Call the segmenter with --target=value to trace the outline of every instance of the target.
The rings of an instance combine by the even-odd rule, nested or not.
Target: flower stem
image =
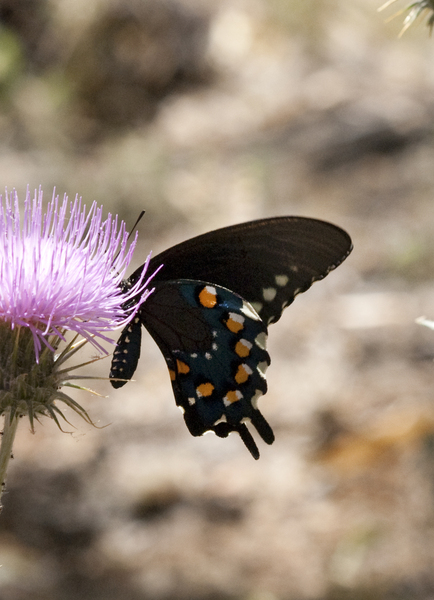
[[[1,437],[0,452],[0,500],[5,488],[7,468],[12,454],[12,449],[19,420],[19,416],[14,415],[11,420],[10,413],[10,409],[4,412],[4,429]],[[0,512],[2,507],[0,501]]]

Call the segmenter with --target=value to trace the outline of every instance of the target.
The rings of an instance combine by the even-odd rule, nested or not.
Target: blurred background
[[[192,438],[174,401],[164,359],[150,337],[145,335],[136,381],[115,392],[106,380],[91,384],[101,396],[76,395],[98,425],[96,429],[67,415],[73,424],[60,433],[52,421],[43,421],[32,435],[23,421],[18,433],[0,524],[0,600],[259,600],[434,599],[434,333],[414,323],[419,315],[434,317],[434,136],[434,48],[423,21],[398,39],[403,17],[386,22],[405,2],[378,13],[378,0],[0,0],[0,189],[16,187],[20,197],[41,185],[48,201],[53,191],[96,201],[132,225],[140,210],[145,209],[134,267],[142,263],[150,250],[157,252],[204,231],[250,219],[283,214],[311,216],[334,222],[349,231],[356,247],[346,262],[296,301],[269,333],[269,391],[259,406],[277,435],[273,446],[260,445],[261,459],[254,462],[238,436]],[[106,378],[110,359],[98,362],[94,372]]]

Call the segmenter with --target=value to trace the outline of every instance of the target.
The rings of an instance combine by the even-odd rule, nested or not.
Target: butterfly
[[[199,436],[209,430],[220,437],[226,437],[233,431],[237,432],[254,458],[259,459],[259,450],[246,424],[251,423],[265,443],[270,444],[274,441],[274,432],[258,408],[258,399],[268,391],[265,372],[271,361],[266,347],[268,325],[279,320],[283,311],[297,296],[342,263],[352,250],[351,239],[345,231],[331,223],[304,217],[276,217],[243,223],[208,232],[167,249],[150,260],[149,269],[150,274],[163,265],[152,280],[154,290],[140,308],[134,319],[122,331],[113,355],[110,376],[113,387],[119,388],[132,378],[140,356],[142,325],[150,333],[160,349],[167,363],[176,403],[182,409],[187,427],[193,436]],[[126,289],[136,282],[143,269],[143,264],[122,284]]]

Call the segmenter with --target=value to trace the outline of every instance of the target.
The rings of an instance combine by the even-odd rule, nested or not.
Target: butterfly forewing
[[[296,295],[307,290],[315,281],[323,278],[346,258],[352,249],[351,240],[346,232],[330,223],[302,217],[279,217],[249,222],[209,232],[172,247],[153,258],[149,266],[150,273],[163,265],[153,280],[155,290],[141,307],[137,317],[157,342],[169,367],[176,402],[183,410],[186,423],[191,433],[196,436],[210,430],[223,437],[236,430],[253,456],[258,459],[259,451],[245,423],[251,421],[265,442],[273,443],[273,431],[257,408],[257,400],[267,389],[264,372],[270,361],[265,348],[267,325],[279,319],[285,307],[292,303]],[[111,376],[123,379],[132,378],[141,351],[136,322],[122,333],[113,360]],[[140,266],[126,282],[127,286],[136,281],[145,266]],[[112,384],[119,388],[125,381],[117,381]]]
[[[306,291],[315,281],[323,278],[347,257],[352,247],[350,238],[346,232],[332,224],[319,220],[297,217],[279,217],[249,222],[209,232],[176,245],[153,258],[149,269],[155,269],[163,263],[163,267],[154,280],[196,279],[214,283],[234,291],[254,306],[265,323],[277,322],[284,308],[292,302],[297,294]],[[133,278],[141,272],[138,268]]]

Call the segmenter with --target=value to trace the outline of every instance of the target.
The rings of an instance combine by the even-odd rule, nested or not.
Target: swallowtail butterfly
[[[352,250],[351,240],[347,233],[333,224],[309,218],[295,217],[277,217],[244,223],[209,232],[174,246],[151,259],[148,269],[150,273],[163,265],[152,280],[154,291],[142,305],[134,320],[123,330],[114,353],[110,375],[112,387],[119,388],[132,378],[139,360],[143,325],[154,339],[166,360],[177,405],[182,408],[187,426],[192,435],[199,436],[210,430],[223,438],[233,431],[237,431],[253,457],[259,459],[259,451],[246,423],[251,423],[265,442],[270,445],[274,440],[273,431],[258,408],[258,400],[267,390],[265,372],[271,361],[266,349],[267,326],[278,321],[283,311],[296,297],[343,262]],[[142,264],[123,285],[127,287],[136,281],[143,268]]]

